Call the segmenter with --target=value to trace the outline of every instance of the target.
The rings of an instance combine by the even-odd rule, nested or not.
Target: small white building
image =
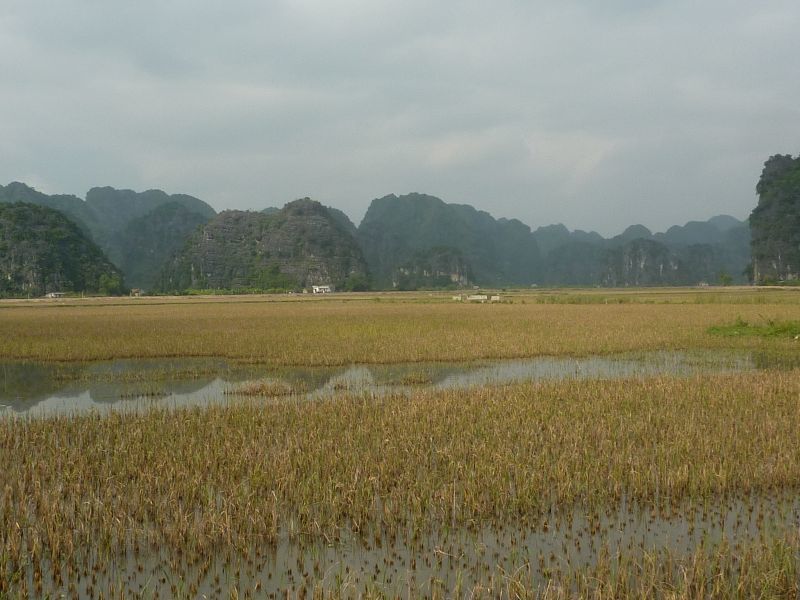
[[[63,293],[65,292],[50,292],[46,294],[47,299],[48,298],[54,299],[59,298],[63,298],[65,294]]]
[[[334,290],[333,286],[329,285],[312,285],[312,294],[325,294],[332,293]]]
[[[468,301],[473,302],[478,302],[485,303],[489,298],[487,295],[483,294],[476,294],[472,295],[469,295],[467,298]]]

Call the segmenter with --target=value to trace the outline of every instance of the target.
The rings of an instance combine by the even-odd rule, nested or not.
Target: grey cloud
[[[800,82],[793,67],[800,10],[796,3],[772,0],[757,4],[724,2],[523,2],[342,0],[240,1],[226,3],[58,1],[42,4],[12,0],[0,9],[0,68],[5,75],[0,107],[1,180],[26,179],[53,192],[84,193],[89,186],[105,184],[143,189],[153,187],[195,194],[217,207],[259,208],[308,194],[341,208],[358,220],[373,197],[392,192],[427,191],[451,202],[467,202],[500,216],[517,217],[534,227],[553,222],[614,234],[630,223],[641,222],[655,229],[724,212],[744,218],[755,203],[753,188],[763,160],[775,152],[798,152]]]

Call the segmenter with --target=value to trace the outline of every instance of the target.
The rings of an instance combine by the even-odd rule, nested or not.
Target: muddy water
[[[427,597],[438,590],[448,597],[462,584],[462,597],[477,585],[486,586],[508,577],[522,579],[527,585],[543,587],[551,577],[567,576],[571,572],[595,566],[602,555],[614,560],[620,554],[636,562],[647,552],[668,551],[673,558],[687,556],[701,546],[710,551],[725,540],[732,548],[781,536],[781,532],[796,530],[800,521],[800,496],[787,492],[768,496],[755,495],[654,509],[623,503],[613,509],[599,512],[579,508],[568,513],[554,510],[541,516],[534,525],[475,524],[471,527],[439,527],[435,533],[407,531],[392,535],[382,532],[361,537],[343,530],[336,539],[283,535],[278,543],[266,543],[241,554],[222,548],[211,557],[199,557],[185,551],[179,555],[158,548],[108,557],[89,557],[70,572],[65,567],[60,584],[44,568],[42,590],[88,597],[111,587],[130,596],[150,595],[160,589],[162,596],[181,594],[192,597],[226,595],[235,586],[241,596],[247,589],[259,597],[319,590],[355,597],[372,590],[391,596]],[[30,590],[35,586],[31,570],[27,575]]]
[[[298,390],[298,394],[310,399],[338,394],[347,391],[377,395],[402,392],[421,388],[463,388],[540,380],[607,378],[623,378],[664,374],[686,376],[697,374],[752,370],[764,366],[764,358],[748,353],[726,352],[660,352],[576,358],[564,357],[543,357],[515,360],[487,361],[467,364],[449,363],[425,363],[382,365],[356,365],[334,368],[270,368],[263,366],[243,366],[216,359],[123,360],[72,365],[56,365],[45,363],[0,363],[0,415],[21,414],[36,416],[115,410],[141,410],[155,406],[178,407],[236,402],[236,389],[243,381],[264,379],[279,380]]]

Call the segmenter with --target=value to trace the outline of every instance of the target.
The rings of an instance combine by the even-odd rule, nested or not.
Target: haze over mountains
[[[760,201],[753,213],[753,263],[749,224],[723,214],[704,221],[692,221],[655,234],[642,225],[632,225],[616,237],[604,238],[596,232],[570,231],[562,223],[533,229],[516,219],[497,219],[468,205],[448,203],[426,194],[389,195],[374,200],[358,227],[341,211],[306,198],[260,212],[227,210],[217,214],[209,204],[190,196],[153,190],[139,193],[107,187],[90,189],[85,200],[69,195],[45,195],[18,181],[0,188],[0,205],[17,204],[13,213],[6,211],[6,222],[54,221],[56,217],[28,206],[44,207],[66,217],[76,226],[70,235],[87,238],[61,249],[82,247],[81,253],[94,256],[94,242],[102,251],[100,267],[90,269],[92,284],[61,274],[39,274],[21,287],[7,285],[0,293],[11,296],[29,292],[99,290],[98,271],[109,277],[124,275],[126,285],[151,291],[184,292],[189,289],[296,290],[329,283],[339,289],[405,289],[480,286],[581,285],[608,286],[688,285],[796,279],[800,256],[800,159],[778,155],[767,160],[758,188]],[[27,236],[17,227],[12,238],[7,232],[0,247],[0,273],[8,282],[20,280],[20,264],[53,264],[55,238],[48,227],[32,227]],[[50,257],[42,263],[32,256],[47,246]]]

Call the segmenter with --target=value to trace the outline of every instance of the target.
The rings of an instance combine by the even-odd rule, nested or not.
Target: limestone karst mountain
[[[123,292],[123,280],[120,272],[82,230],[61,212],[44,206],[16,202],[12,203],[0,203],[0,297],[39,296],[50,293],[82,292],[112,294]]]
[[[774,155],[766,161],[756,190],[759,197],[758,203],[750,217],[752,240],[753,280],[758,283],[770,283],[797,280],[800,276],[800,156],[793,158],[789,155]]]
[[[191,236],[177,256],[165,266],[159,286],[163,291],[179,291],[187,289],[219,289],[295,290],[317,285],[331,285],[338,289],[364,288],[367,284],[367,267],[360,249],[349,228],[341,222],[341,217],[319,203],[306,198],[291,202],[278,212],[223,211]]]

